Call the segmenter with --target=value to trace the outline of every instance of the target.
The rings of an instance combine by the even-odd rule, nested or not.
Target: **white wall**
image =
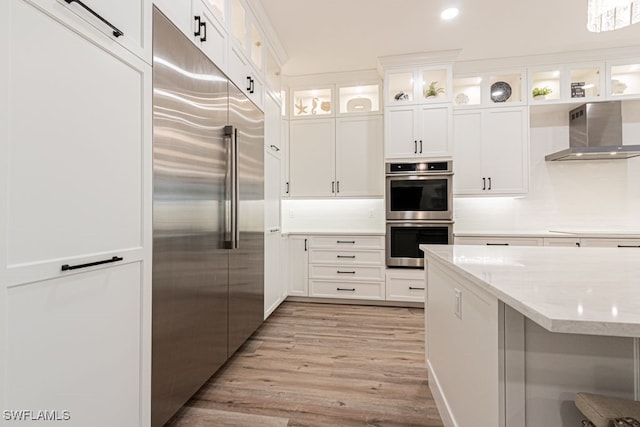
[[[299,200],[282,200],[282,232],[322,232],[326,231],[333,232],[362,232],[385,233],[385,208],[383,199],[325,199]]]
[[[531,107],[530,134],[530,180],[528,196],[520,198],[455,198],[454,206],[455,231],[489,231],[582,230],[640,230],[640,157],[624,160],[545,162],[544,156],[568,147],[568,112],[570,107],[566,105]],[[623,102],[623,144],[640,144],[640,101]]]

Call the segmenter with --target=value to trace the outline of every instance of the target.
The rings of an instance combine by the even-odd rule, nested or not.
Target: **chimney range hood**
[[[633,157],[640,156],[640,145],[622,145],[622,126],[621,101],[609,101],[607,102],[594,102],[584,104],[570,111],[569,116],[570,137],[569,148],[546,156],[545,161],[588,160],[596,160],[627,159]]]

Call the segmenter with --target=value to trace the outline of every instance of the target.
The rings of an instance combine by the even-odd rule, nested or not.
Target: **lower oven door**
[[[405,267],[424,268],[424,254],[419,248],[419,244],[451,244],[453,241],[453,221],[387,221],[386,236],[386,262],[388,267]]]

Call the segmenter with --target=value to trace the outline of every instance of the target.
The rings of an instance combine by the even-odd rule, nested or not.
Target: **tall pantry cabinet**
[[[70,418],[64,425],[75,426],[147,425],[149,419],[151,259],[151,2],[147,0],[88,0],[84,2],[47,0],[7,0],[0,3],[0,269],[0,406],[7,410],[57,411],[55,415]],[[92,11],[104,18],[110,25],[96,18]]]

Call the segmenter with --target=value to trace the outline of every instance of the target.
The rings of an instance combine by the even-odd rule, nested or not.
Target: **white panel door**
[[[451,111],[451,106],[427,107],[418,107],[419,118],[418,125],[418,156],[447,156],[451,155],[451,132],[452,128]]]
[[[308,245],[308,237],[304,236],[289,236],[288,247],[289,252],[288,263],[288,295],[295,296],[309,296],[309,269],[308,262],[309,258]]]
[[[265,272],[264,305],[264,318],[266,319],[278,306],[282,301],[282,281],[280,252],[281,236],[281,232],[267,229],[265,236]]]
[[[391,158],[416,157],[418,150],[418,144],[416,136],[417,127],[416,118],[416,108],[411,106],[399,107],[387,108],[385,111],[385,158]]]
[[[191,22],[193,29],[190,35],[205,54],[219,69],[225,72],[227,71],[227,32],[218,22],[216,17],[204,3],[202,0],[194,0],[193,5],[193,14]],[[198,20],[193,18],[198,17]]]
[[[351,197],[356,196],[384,196],[384,186],[383,129],[382,116],[367,116],[354,118],[336,118],[336,192],[337,196]]]
[[[119,426],[140,426],[142,398],[141,391],[141,332],[143,328],[143,311],[141,307],[141,285],[142,263],[136,262],[117,266],[97,269],[81,273],[69,273],[60,278],[8,288],[6,314],[9,327],[7,333],[7,365],[5,389],[6,394],[5,409],[68,410],[71,420],[64,425],[102,427],[113,426],[116,419]]]
[[[280,183],[281,161],[272,148],[265,148],[265,163],[264,167],[265,179],[264,184],[265,206],[265,229],[267,233],[274,228],[280,229]]]
[[[282,197],[289,197],[290,193],[290,189],[289,178],[290,174],[289,165],[289,158],[290,154],[289,143],[289,120],[281,120],[281,138],[282,162],[281,191]]]
[[[141,247],[143,235],[143,169],[145,142],[150,140],[149,127],[151,68],[141,60],[120,47],[121,56],[117,56],[90,41],[23,1],[14,0],[12,11],[13,24],[10,30],[11,51],[5,66],[9,69],[8,135],[3,135],[9,146],[8,192],[3,195],[7,201],[8,218],[4,226],[8,230],[7,249],[9,266]],[[123,3],[139,4],[139,2],[117,1],[123,10],[130,10]]]
[[[335,119],[308,119],[292,121],[290,125],[290,193],[291,197],[326,197],[335,195]]]
[[[478,110],[476,111],[467,111],[456,113],[454,117],[453,143],[454,147],[453,165],[454,171],[453,184],[454,194],[479,194],[483,193],[482,169],[482,112]]]
[[[487,179],[487,192],[504,194],[515,193],[522,193],[527,190],[528,162],[527,123],[527,107],[523,108],[486,110],[483,125],[483,163],[484,175]]]

